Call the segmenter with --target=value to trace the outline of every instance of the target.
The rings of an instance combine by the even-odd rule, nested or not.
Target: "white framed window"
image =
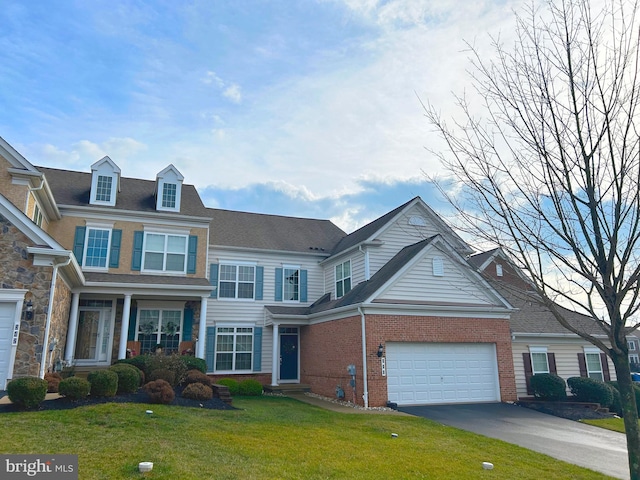
[[[183,309],[166,309],[140,308],[138,314],[138,327],[136,333],[136,340],[140,342],[140,349],[142,354],[154,352],[159,345],[166,353],[173,353],[178,351],[182,335]]]
[[[177,185],[173,183],[163,183],[162,200],[162,207],[169,209],[175,209],[176,205],[177,191]]]
[[[92,178],[90,199],[90,203],[99,205],[114,206],[116,202],[116,195],[119,184],[120,168],[107,156],[106,156],[92,165]]]
[[[585,349],[585,359],[587,374],[588,377],[601,381],[604,381],[603,367],[602,369],[600,350],[589,350]]]
[[[33,219],[34,223],[40,227],[42,227],[43,219],[43,215],[41,210],[37,202],[34,206],[34,210]]]
[[[336,287],[336,298],[339,298],[343,296],[351,290],[351,263],[349,259],[343,263],[336,265],[335,269]]]
[[[251,371],[253,358],[253,336],[254,332],[253,327],[244,327],[218,326],[216,330],[215,357],[215,371]]]
[[[636,342],[632,340],[630,340],[626,343],[628,343],[628,350],[631,351],[636,351]]]
[[[156,271],[165,272],[186,273],[186,266],[188,243],[188,235],[182,235],[159,233],[145,232],[144,240],[142,266],[144,271]]]
[[[637,354],[631,354],[630,353],[629,358],[630,363],[639,364],[640,362],[640,356]]]
[[[241,299],[255,299],[255,280],[256,270],[254,265],[230,264],[220,264],[218,292],[218,298]]]
[[[111,229],[92,227],[88,226],[86,230],[84,257],[82,263],[83,268],[107,269],[107,264],[109,253],[111,238]]]
[[[283,301],[298,302],[300,301],[300,268],[291,266],[283,266]]]
[[[156,209],[160,211],[169,211],[180,212],[181,200],[182,185],[184,178],[180,172],[172,165],[170,165],[157,174],[156,180],[157,184],[156,191]]]
[[[550,373],[547,351],[547,347],[535,347],[531,346],[533,347],[529,347],[533,375],[545,373]]]
[[[96,186],[96,192],[95,197],[96,201],[101,202],[111,202],[112,189],[113,181],[113,177],[109,176],[102,175],[98,175]]]

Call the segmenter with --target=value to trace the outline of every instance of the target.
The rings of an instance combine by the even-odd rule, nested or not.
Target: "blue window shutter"
[[[130,313],[129,325],[128,334],[128,341],[133,341],[135,340],[136,328],[136,323],[137,309],[135,308],[131,308]],[[138,352],[139,355],[142,352]]]
[[[109,268],[118,268],[119,266],[120,251],[122,234],[122,230],[118,229],[113,229],[111,235],[111,247],[109,259]]]
[[[253,372],[261,372],[262,341],[262,327],[254,327],[253,346]]]
[[[307,270],[300,270],[300,301],[303,302],[307,302]]]
[[[282,301],[283,291],[283,269],[281,268],[276,268],[275,271],[275,301]]]
[[[194,313],[193,309],[188,308],[184,310],[183,326],[182,333],[182,341],[192,341],[192,333],[193,319]]]
[[[264,273],[264,267],[260,266],[256,266],[256,272],[255,295],[255,300],[263,300]]]
[[[207,327],[206,332],[206,344],[205,353],[207,368],[207,372],[213,372],[214,370],[215,349],[216,331],[216,327]]]
[[[75,232],[74,242],[73,247],[73,252],[77,260],[78,264],[82,265],[85,237],[86,231],[86,227],[82,226],[77,226]]]
[[[210,285],[217,287],[211,292],[210,297],[213,298],[217,298],[218,274],[219,269],[219,265],[217,264],[211,264],[210,267]]]
[[[188,274],[196,274],[197,252],[197,245],[198,237],[194,235],[190,235],[188,245],[187,271]]]
[[[131,269],[134,271],[141,271],[142,254],[144,235],[144,231],[134,231],[133,249]]]

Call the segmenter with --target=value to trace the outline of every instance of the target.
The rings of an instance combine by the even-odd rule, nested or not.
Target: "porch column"
[[[73,361],[76,339],[77,336],[78,320],[79,293],[73,293],[67,334],[67,340],[65,348],[65,361],[69,363]]]
[[[201,299],[201,305],[199,322],[199,326],[197,348],[196,357],[204,359],[205,357],[206,330],[206,316],[208,300],[208,297],[204,296]]]
[[[125,294],[124,301],[122,319],[120,335],[118,355],[118,360],[126,358],[126,351],[130,319],[131,298],[131,294]]]
[[[279,325],[275,323],[273,325],[273,331],[272,354],[272,379],[271,386],[278,386],[278,373],[280,364],[280,360],[278,351],[279,339]]]

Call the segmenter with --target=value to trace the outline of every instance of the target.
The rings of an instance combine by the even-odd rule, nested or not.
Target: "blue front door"
[[[297,331],[294,333],[280,333],[280,380],[298,380],[298,335]],[[290,331],[295,329],[288,328],[285,330]]]

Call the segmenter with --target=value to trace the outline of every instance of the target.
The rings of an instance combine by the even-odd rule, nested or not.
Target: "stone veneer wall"
[[[49,339],[50,347],[54,349],[47,354],[47,360],[46,371],[51,371],[54,369],[56,360],[63,361],[67,337],[72,294],[71,290],[58,271],[54,296]]]

